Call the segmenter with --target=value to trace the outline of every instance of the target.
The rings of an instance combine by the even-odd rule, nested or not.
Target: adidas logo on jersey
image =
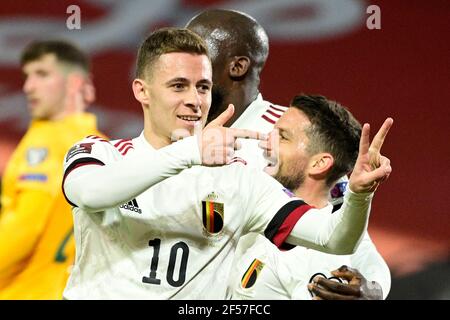
[[[120,208],[127,210],[128,210],[141,214],[142,212],[142,211],[139,207],[137,202],[135,198],[127,203],[120,206]]]

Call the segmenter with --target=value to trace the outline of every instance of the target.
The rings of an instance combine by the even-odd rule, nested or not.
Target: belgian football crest
[[[244,274],[241,280],[241,284],[242,288],[251,288],[255,283],[257,279],[259,274],[263,268],[264,267],[264,263],[258,259],[254,259],[247,270]]]
[[[202,217],[203,225],[206,231],[210,234],[216,234],[220,232],[223,228],[224,222],[224,204],[217,202],[218,196],[214,192],[208,195],[207,199],[202,201]]]

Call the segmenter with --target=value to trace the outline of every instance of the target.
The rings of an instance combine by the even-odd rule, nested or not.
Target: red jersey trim
[[[131,139],[122,139],[120,140],[114,144],[114,147],[119,148],[119,146],[123,143],[125,143],[131,141]]]
[[[286,203],[275,215],[266,228],[264,232],[265,236],[279,248],[287,248],[288,244],[284,244],[286,239],[300,218],[308,211],[313,207],[307,205],[304,201],[300,200],[293,200],[293,201]]]
[[[274,105],[269,105],[269,108],[271,108],[277,111],[284,113],[286,110],[281,109],[273,106]]]
[[[272,241],[277,247],[285,249],[289,249],[293,247],[292,245],[285,243],[286,238],[287,238],[296,224],[304,214],[312,208],[311,206],[305,204],[294,210],[285,220],[278,230],[278,233],[274,236]]]
[[[267,108],[266,112],[272,115],[277,118],[279,118],[282,116],[278,114],[277,114],[274,112],[268,109]]]
[[[123,157],[124,156],[128,153],[128,151],[135,148],[131,145],[132,146],[128,146],[122,153]]]
[[[275,124],[276,122],[276,121],[271,119],[264,114],[264,115],[261,116],[262,118],[272,124]]]
[[[120,140],[114,144],[114,146],[123,156],[127,154],[127,153],[130,149],[134,149],[133,142],[130,140],[132,139],[122,139]]]

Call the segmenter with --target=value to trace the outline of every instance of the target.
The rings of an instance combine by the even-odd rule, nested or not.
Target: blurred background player
[[[311,290],[322,298],[331,299],[379,299],[386,298],[390,288],[390,274],[389,269],[366,233],[355,253],[351,255],[332,255],[298,246],[287,251],[281,251],[259,235],[254,244],[246,250],[241,246],[240,258],[236,260],[231,284],[232,298],[237,299],[311,299],[307,286],[317,274],[327,277],[342,276],[350,283],[340,283],[321,277],[317,278],[318,283],[313,284]],[[326,208],[331,215],[334,207],[328,202],[327,195],[337,179],[353,168],[356,160],[358,145],[355,132],[360,130],[360,125],[350,112],[339,104],[320,96],[309,96],[301,95],[293,98],[289,108],[275,125],[279,132],[279,169],[274,177],[297,196],[317,208]],[[392,123],[390,119],[383,125],[384,131],[373,140],[382,143]],[[363,272],[364,277],[356,270],[344,267],[336,274],[331,272],[343,265],[354,266]],[[377,162],[378,155],[372,154],[373,161]],[[365,277],[376,281],[367,281]]]
[[[73,224],[70,205],[65,200],[61,189],[63,160],[68,148],[78,140],[88,135],[100,135],[94,115],[85,112],[87,106],[95,100],[95,90],[91,80],[89,61],[86,55],[72,44],[64,41],[37,41],[27,46],[23,51],[20,62],[25,79],[23,87],[28,103],[28,109],[32,119],[29,127],[10,159],[3,178],[0,221],[0,299],[60,299],[74,258]]]
[[[232,127],[260,131],[266,134],[272,130],[276,121],[280,118],[287,108],[264,100],[259,90],[260,76],[268,56],[269,50],[268,36],[263,28],[253,17],[239,11],[220,9],[213,9],[203,11],[194,17],[187,23],[186,27],[200,35],[207,43],[213,67],[213,81],[212,102],[208,120],[212,120],[232,103],[235,108],[235,113],[226,124]],[[249,166],[263,168],[268,164],[255,140],[241,140],[242,148],[236,152],[237,156],[244,159]],[[369,269],[378,271],[369,273],[381,277],[374,280],[387,285],[383,288],[385,295],[390,290],[390,274],[382,257],[377,252],[372,262],[376,263]],[[328,200],[335,206],[335,210],[341,205],[343,193],[347,184],[346,171],[343,175],[329,191]],[[256,235],[245,235],[240,241],[243,248],[248,247]],[[361,272],[365,274],[366,269]]]

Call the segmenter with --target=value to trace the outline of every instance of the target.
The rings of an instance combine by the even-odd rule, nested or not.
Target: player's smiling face
[[[277,122],[275,128],[279,130],[279,168],[274,178],[286,187],[292,190],[298,188],[303,181],[306,173],[308,161],[311,157],[307,150],[309,139],[307,135],[307,131],[310,127],[311,123],[305,114],[296,108],[292,107],[287,110]]]
[[[161,55],[154,63],[154,67],[147,81],[148,87],[149,109],[148,108],[150,131],[160,139],[169,139],[177,129],[183,129],[188,131],[192,134],[195,127],[204,126],[211,103],[212,74],[212,70],[210,61],[206,55],[202,55],[186,53],[175,52]]]

